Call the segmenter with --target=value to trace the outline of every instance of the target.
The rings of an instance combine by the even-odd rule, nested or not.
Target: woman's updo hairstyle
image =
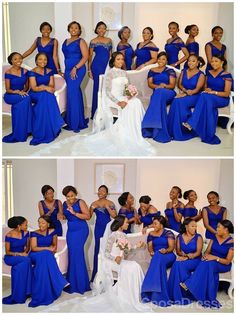
[[[47,54],[43,52],[40,52],[36,54],[35,58],[35,62],[37,65],[37,62],[38,58],[42,55],[44,55],[47,59],[48,61],[48,57]]]
[[[55,227],[51,219],[51,217],[45,214],[41,216],[40,216],[38,220],[39,221],[41,219],[45,220],[49,225],[49,228],[55,228]]]
[[[198,26],[194,24],[190,24],[192,25],[187,25],[185,28],[184,32],[187,34],[189,34],[192,28],[193,27],[197,26],[196,27]]]
[[[71,191],[77,195],[78,193],[75,187],[73,186],[67,185],[69,186],[64,187],[62,191],[62,194],[65,196]]]
[[[227,61],[223,55],[213,55],[212,58],[214,57],[222,61],[223,61],[223,65],[222,66],[225,71],[227,65]]]
[[[184,219],[183,223],[181,223],[179,230],[180,234],[182,234],[186,233],[186,226],[190,224],[190,222],[194,221],[195,222],[195,220],[194,220],[190,217],[185,219]]]
[[[162,52],[159,52],[157,56],[157,61],[160,57],[164,56],[168,59],[167,53],[164,51],[160,51]]]
[[[41,188],[41,192],[44,197],[45,197],[46,193],[50,190],[52,190],[54,192],[53,186],[52,188],[50,185],[45,185]]]
[[[124,223],[126,218],[124,215],[119,215],[115,217],[113,223],[112,223],[110,228],[112,232],[116,231],[122,226],[123,226]]]
[[[16,226],[23,224],[26,220],[27,219],[21,216],[14,216],[10,218],[9,218],[7,223],[8,227],[14,229],[18,227]]]
[[[153,30],[151,27],[146,27],[143,29],[143,33],[145,29],[146,31],[146,29],[150,31],[151,35],[151,39],[150,37],[151,41],[154,37],[153,33],[154,35]]]
[[[231,221],[226,219],[219,222],[224,228],[227,228],[230,234],[234,234],[234,227]]]
[[[124,206],[126,203],[128,198],[129,192],[126,192],[122,193],[122,194],[118,199],[119,204],[122,206]]]
[[[217,29],[223,30],[221,31],[224,32],[223,28],[220,26],[216,26],[212,28],[211,32],[212,36],[216,30]]]
[[[186,201],[187,200],[190,193],[195,191],[191,189],[186,191],[185,191],[183,195],[183,197]]]
[[[164,225],[163,226],[163,227],[167,227],[167,221],[165,217],[161,215],[159,216],[153,216],[152,222],[153,221],[154,222],[156,220],[160,222],[160,224]]]
[[[41,33],[42,31],[42,30],[44,26],[48,26],[49,27],[51,32],[52,32],[52,27],[48,22],[45,22],[41,23],[41,24],[39,29]]]
[[[182,192],[181,188],[177,186],[173,186],[172,189],[174,189],[178,190],[178,194],[179,194],[178,198],[182,198]]]
[[[127,29],[131,32],[130,28],[127,26],[123,26],[118,32],[118,36],[121,40],[122,39],[122,35],[125,30]]]
[[[174,26],[175,24],[179,32],[179,24],[177,22],[173,21],[169,23],[168,26],[169,28],[169,26],[174,24]]]
[[[109,193],[108,187],[107,186],[103,184],[104,185],[99,186],[98,189],[99,191],[100,188],[104,188],[105,189],[107,194]]]
[[[23,57],[20,53],[16,52],[12,52],[7,58],[9,64],[12,65],[12,60],[15,54],[16,55],[17,54],[21,56],[23,60]]]
[[[139,203],[149,204],[151,200],[151,198],[147,195],[143,196],[141,196],[139,200]]]
[[[214,191],[210,191],[207,195],[207,199],[209,195],[212,194],[214,194],[219,200],[219,194],[218,193]],[[221,202],[218,200],[217,204],[218,204]]]
[[[124,55],[120,52],[113,52],[111,56],[111,59],[109,61],[109,67],[112,68],[114,67],[114,63],[116,58],[118,55],[122,55],[124,58]]]
[[[198,69],[204,66],[205,64],[205,63],[204,59],[200,56],[199,56],[194,53],[190,53],[189,57],[188,58],[189,61],[189,58],[193,56],[196,57],[196,58],[198,62],[198,66],[197,67]]]
[[[67,31],[69,32],[72,25],[75,24],[78,26],[79,30],[79,34],[78,35],[80,36],[82,32],[81,26],[80,23],[77,22],[77,21],[73,21],[69,23],[67,27]]]

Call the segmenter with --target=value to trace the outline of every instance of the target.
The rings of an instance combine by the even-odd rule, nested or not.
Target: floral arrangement
[[[131,84],[126,84],[125,87],[124,92],[124,96],[133,97],[133,96],[137,96],[138,94],[137,88],[133,85]]]
[[[116,245],[119,249],[125,253],[128,253],[131,249],[131,244],[127,241],[129,240],[123,239],[117,239],[116,241]]]

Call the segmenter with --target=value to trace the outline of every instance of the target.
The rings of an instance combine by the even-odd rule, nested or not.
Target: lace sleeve
[[[112,87],[112,79],[114,78],[113,73],[111,70],[109,73],[108,72],[105,78],[105,89],[107,97],[113,102],[117,104],[119,101],[118,99],[114,97],[115,96],[111,93]]]
[[[109,259],[114,261],[116,257],[112,256],[111,253],[113,245],[116,239],[116,238],[115,234],[112,234],[108,239],[105,251],[105,257]]]

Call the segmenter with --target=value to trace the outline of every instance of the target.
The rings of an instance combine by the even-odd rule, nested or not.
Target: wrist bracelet
[[[216,90],[215,95],[218,95],[218,92]]]

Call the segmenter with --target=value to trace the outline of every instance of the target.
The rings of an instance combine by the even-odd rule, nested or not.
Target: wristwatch
[[[216,260],[218,263],[220,260],[219,256]]]

